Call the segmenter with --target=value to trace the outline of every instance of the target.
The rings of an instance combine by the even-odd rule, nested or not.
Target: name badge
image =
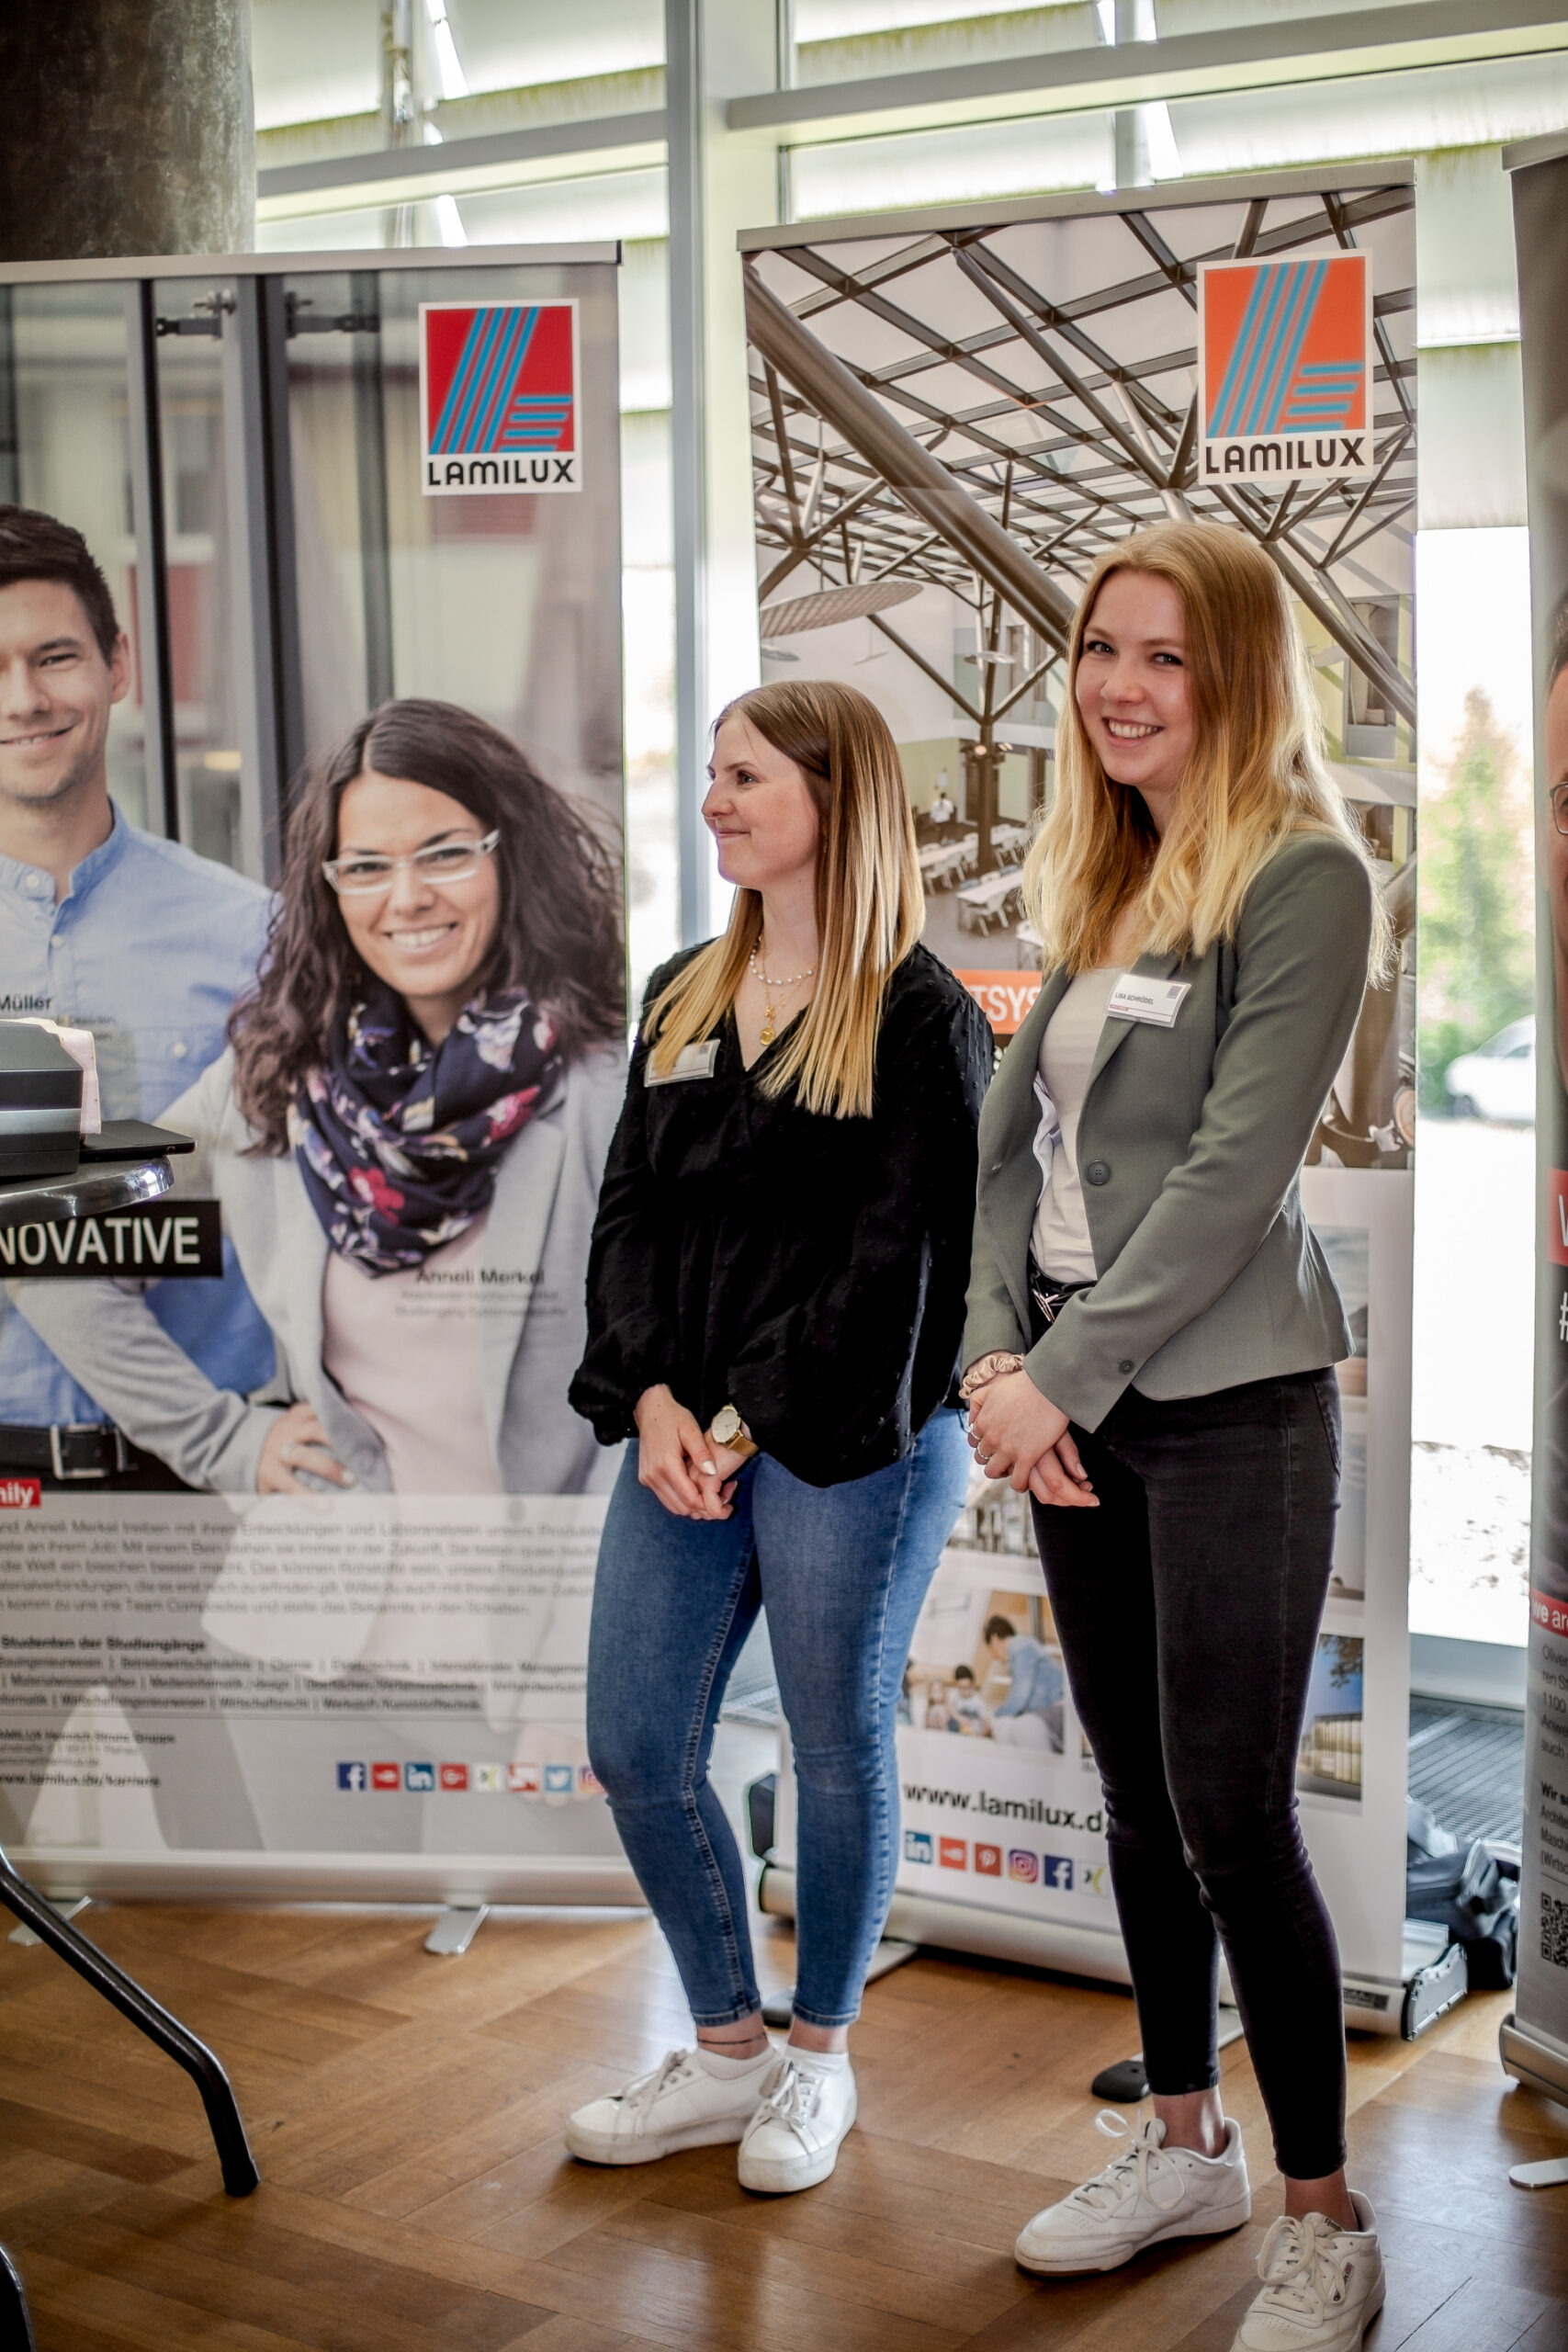
[[[670,1071],[660,1073],[653,1069],[651,1058],[645,1066],[645,1083],[650,1087],[712,1078],[716,1066],[720,1040],[713,1039],[690,1045],[682,1049]]]
[[[1172,1027],[1191,984],[1128,972],[1120,978],[1106,1002],[1106,1016],[1168,1028]]]

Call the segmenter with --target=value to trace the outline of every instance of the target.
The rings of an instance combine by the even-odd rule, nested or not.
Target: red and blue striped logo
[[[536,303],[426,304],[420,310],[423,483],[426,493],[528,492],[581,487],[575,302],[559,300]]]
[[[1275,260],[1209,264],[1200,271],[1201,407],[1204,474],[1246,471],[1336,472],[1371,470],[1373,357],[1369,255],[1351,252]]]

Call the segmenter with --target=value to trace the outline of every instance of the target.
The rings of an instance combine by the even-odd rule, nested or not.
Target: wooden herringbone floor
[[[1094,2132],[1089,2076],[1136,2042],[1126,1998],[935,1958],[922,1958],[871,1988],[856,2049],[863,2117],[831,2182],[800,2198],[756,2200],[736,2187],[731,2151],[705,2151],[639,2170],[592,2171],[562,2156],[561,2116],[685,2037],[685,2017],[664,1946],[641,1917],[494,1915],[461,1960],[428,1958],[415,1915],[93,1908],[82,1925],[218,2049],[234,2078],[265,2180],[246,2202],[225,2199],[193,2086],[44,1951],[0,1943],[0,2231],[26,2278],[41,2352],[634,2352],[649,2346],[728,2352],[1227,2352],[1264,2226],[1279,2209],[1255,2086],[1243,2051],[1227,2052],[1227,2105],[1246,2124],[1258,2215],[1234,2239],[1157,2252],[1109,2279],[1032,2285],[1009,2259],[1020,2222],[1110,2152]],[[1416,2047],[1361,2040],[1353,2052],[1353,2176],[1380,2206],[1392,2288],[1371,2352],[1564,2352],[1568,2345],[1568,2189],[1526,2194],[1506,2185],[1507,2163],[1568,2146],[1568,2113],[1506,2083],[1494,2056],[1502,1996],[1471,2000]],[[763,1944],[770,1982],[789,1981],[789,1943]]]

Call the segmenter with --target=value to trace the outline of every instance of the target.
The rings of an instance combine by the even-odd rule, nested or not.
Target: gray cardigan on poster
[[[1356,1023],[1364,991],[1371,920],[1371,879],[1355,851],[1335,837],[1306,833],[1291,838],[1264,866],[1247,893],[1234,943],[1214,943],[1202,956],[1143,956],[1134,971],[1191,983],[1172,1028],[1107,1017],[1077,1128],[1077,1164],[1099,1280],[1072,1299],[1031,1350],[1027,1260],[1043,1175],[1032,1148],[1040,1114],[1033,1090],[1043,1031],[1069,982],[1065,970],[1052,970],[993,1080],[981,1117],[975,1248],[963,1362],[997,1350],[1019,1351],[1037,1388],[1080,1427],[1094,1430],[1128,1386],[1155,1400],[1200,1396],[1254,1380],[1328,1367],[1352,1351],[1334,1279],[1301,1208],[1299,1170]]]
[[[20,1312],[127,1435],[198,1488],[254,1494],[261,1446],[278,1407],[300,1399],[315,1407],[334,1453],[366,1490],[385,1491],[390,1486],[382,1442],[324,1371],[322,1297],[329,1247],[292,1157],[251,1156],[251,1132],[234,1102],[232,1052],[225,1052],[164,1114],[164,1124],[197,1138],[196,1155],[174,1161],[179,1193],[220,1201],[224,1230],[276,1345],[276,1374],[266,1390],[250,1397],[217,1388],[156,1322],[135,1282],[15,1282],[8,1289]],[[603,1166],[625,1092],[626,1059],[619,1047],[601,1046],[570,1065],[556,1102],[522,1129],[501,1160],[487,1225],[481,1272],[496,1277],[481,1323],[482,1376],[490,1438],[506,1492],[547,1494],[605,1490],[614,1479],[620,1450],[604,1449],[567,1402],[567,1387],[585,1343],[584,1275]]]

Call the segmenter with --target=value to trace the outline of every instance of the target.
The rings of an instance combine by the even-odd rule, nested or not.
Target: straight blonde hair
[[[715,721],[715,736],[728,718],[739,716],[803,773],[819,818],[815,907],[819,944],[817,986],[800,1022],[761,1080],[764,1093],[776,1098],[794,1089],[804,1110],[841,1118],[872,1114],[877,1035],[888,981],[917,943],[923,926],[924,900],[911,813],[897,747],[885,719],[865,695],[835,682],[801,680],[767,684],[735,697]],[[690,959],[652,1004],[646,1026],[655,1074],[667,1076],[683,1047],[707,1037],[731,1007],[762,927],[762,901],[756,890],[739,888],[727,931]]]
[[[1104,961],[1123,910],[1140,900],[1145,920],[1140,952],[1201,956],[1216,939],[1234,939],[1243,902],[1258,872],[1286,840],[1305,832],[1339,839],[1363,860],[1373,884],[1373,932],[1368,971],[1374,981],[1385,977],[1392,962],[1392,931],[1367,846],[1325,761],[1321,715],[1307,660],[1280,571],[1254,541],[1224,526],[1172,521],[1136,533],[1105,551],[1091,573],[1072,624],[1066,687],[1058,721],[1056,796],[1026,859],[1021,883],[1025,908],[1042,938],[1043,966],[1075,975]],[[1195,744],[1163,840],[1157,835],[1139,793],[1111,783],[1083,727],[1075,691],[1087,626],[1105,581],[1120,571],[1142,572],[1169,582],[1184,609]]]

